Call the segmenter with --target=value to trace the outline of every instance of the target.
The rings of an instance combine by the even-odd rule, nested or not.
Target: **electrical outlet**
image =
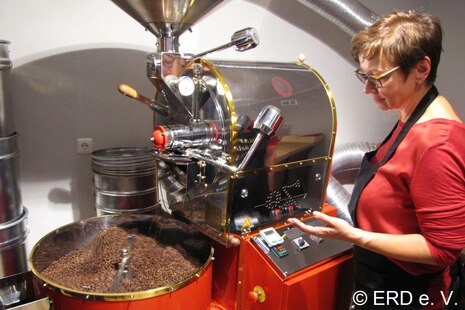
[[[93,142],[92,138],[78,138],[77,141],[77,153],[81,154],[85,154],[92,153],[93,151]]]

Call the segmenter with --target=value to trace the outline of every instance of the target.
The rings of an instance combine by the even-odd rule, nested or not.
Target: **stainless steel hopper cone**
[[[178,51],[178,37],[187,29],[194,24],[203,16],[223,0],[111,0],[118,6],[156,36],[159,40],[159,45],[160,51]]]

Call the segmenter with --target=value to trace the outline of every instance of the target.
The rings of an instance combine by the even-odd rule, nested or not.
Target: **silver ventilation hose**
[[[357,143],[349,143],[336,146],[333,155],[331,174],[326,194],[326,202],[336,207],[338,213],[338,217],[345,220],[353,225],[348,208],[348,204],[350,200],[351,194],[335,176],[336,175],[341,173],[350,171],[357,172],[360,166],[362,160],[365,153],[374,150],[377,144],[365,142],[359,142]]]
[[[278,0],[247,0],[252,3],[261,6],[279,17],[323,42],[329,47],[349,62],[354,63],[349,47],[352,36],[377,20],[379,16],[357,0],[290,0],[286,1]]]
[[[351,37],[361,30],[370,25],[379,17],[358,1],[350,0],[295,0],[318,13],[339,27]]]

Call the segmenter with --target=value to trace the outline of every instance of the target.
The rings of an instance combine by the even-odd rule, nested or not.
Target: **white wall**
[[[80,137],[92,137],[95,149],[126,146],[146,146],[151,132],[151,112],[143,106],[120,95],[115,88],[121,81],[130,84],[149,97],[155,90],[145,76],[145,54],[155,50],[155,37],[146,31],[134,20],[108,0],[1,0],[0,5],[0,39],[11,41],[10,56],[14,65],[12,72],[13,86],[14,118],[19,135],[20,161],[23,203],[29,211],[30,234],[28,241],[32,246],[45,234],[62,225],[94,215],[92,188],[91,155],[76,154],[76,139]],[[226,43],[234,31],[249,26],[256,27],[262,41],[256,49],[243,53],[228,50],[207,56],[213,59],[261,60],[282,62],[296,61],[299,53],[307,54],[306,62],[323,76],[334,94],[338,117],[338,131],[336,143],[359,141],[379,141],[394,123],[395,115],[378,111],[369,98],[362,93],[362,85],[353,76],[353,66],[322,42],[249,1],[231,0],[221,4],[181,38],[181,51],[198,52]],[[439,74],[445,78],[437,83],[446,90],[448,95],[460,103],[459,112],[464,106],[459,100],[464,91],[463,60],[459,58],[464,44],[459,33],[463,27],[464,5],[461,0],[438,1],[401,1],[363,0],[364,4],[379,14],[398,8],[405,9],[423,7],[445,17],[447,51]],[[451,13],[453,18],[446,21]]]

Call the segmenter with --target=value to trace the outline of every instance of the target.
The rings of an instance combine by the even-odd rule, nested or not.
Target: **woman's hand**
[[[425,239],[421,234],[390,234],[371,232],[354,227],[344,220],[336,217],[329,216],[321,212],[313,211],[314,219],[324,222],[327,226],[315,226],[307,225],[295,218],[289,218],[287,221],[302,231],[322,238],[343,240],[383,255],[405,261],[429,264],[435,264]]]
[[[311,214],[313,214],[314,218],[323,222],[327,225],[325,226],[315,226],[307,225],[297,219],[293,218],[286,220],[297,228],[305,232],[322,238],[344,240],[352,243],[357,229],[353,227],[346,221],[342,219],[335,217],[329,216],[321,212],[315,211]]]

